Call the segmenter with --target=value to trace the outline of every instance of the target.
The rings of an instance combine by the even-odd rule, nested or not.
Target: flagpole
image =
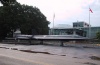
[[[89,39],[90,37],[90,5],[89,7]]]
[[[53,15],[53,36],[54,34],[54,25],[55,13]]]
[[[90,10],[90,5],[89,7],[89,38],[91,38],[91,25],[90,20],[91,22],[91,16],[90,12],[93,13],[91,9]]]

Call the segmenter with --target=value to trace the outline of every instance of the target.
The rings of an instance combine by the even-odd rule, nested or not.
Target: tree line
[[[49,27],[48,26],[50,22],[46,19],[46,17],[39,9],[39,8],[31,6],[25,5],[24,4],[22,5],[15,0],[0,0],[0,1],[2,5],[1,7],[0,5],[0,39],[4,39],[6,37],[11,37],[14,31],[19,28],[21,30],[22,34],[32,34],[37,35],[37,34],[41,35],[48,34]]]

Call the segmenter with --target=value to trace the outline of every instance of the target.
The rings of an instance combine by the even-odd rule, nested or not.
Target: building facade
[[[90,31],[91,30],[89,34],[89,27],[81,27],[80,29],[84,30],[85,32],[86,30],[87,35],[86,33],[86,37],[89,37],[90,35],[90,38],[96,38],[96,33],[99,32],[100,32],[100,27],[90,27]]]
[[[73,27],[89,27],[89,24],[85,22],[81,21],[81,22],[76,21],[78,22],[73,22]]]
[[[77,35],[86,37],[86,31],[80,29],[74,28],[53,28],[55,29],[51,29],[49,32],[50,35]]]
[[[88,24],[84,22],[73,22],[73,27],[67,28],[69,27],[57,27],[59,28],[55,27],[57,28],[52,28],[49,30],[49,34],[52,35],[73,35],[74,34],[86,37],[92,38],[96,38],[96,33],[99,32],[100,32],[100,27],[89,27],[89,24]]]

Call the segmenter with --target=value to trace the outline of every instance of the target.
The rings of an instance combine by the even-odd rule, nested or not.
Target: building
[[[78,22],[73,22],[73,27],[89,27],[89,24],[83,21],[80,22],[76,21]]]
[[[13,37],[15,37],[19,35],[21,35],[21,33],[20,29],[15,29],[17,30],[13,33]]]
[[[75,28],[55,28],[53,29],[52,29],[48,32],[51,32],[50,35],[53,35],[51,34],[56,35],[78,35],[86,37],[86,32],[83,30]]]
[[[50,29],[49,34],[52,35],[52,34],[55,35],[78,35],[86,37],[95,38],[96,38],[96,33],[99,32],[100,32],[100,26],[98,27],[89,27],[89,24],[85,22],[81,21],[82,22],[73,22],[73,26],[67,26],[69,25],[64,26],[66,25],[61,25],[57,27],[56,25],[55,27]],[[90,32],[89,34],[89,30],[91,30]]]
[[[90,38],[96,38],[96,33],[99,32],[100,32],[100,26],[98,27],[92,27],[90,28],[91,30],[89,34],[89,27],[81,27],[80,29],[84,30],[85,32],[86,30],[86,37],[89,37],[90,34]]]

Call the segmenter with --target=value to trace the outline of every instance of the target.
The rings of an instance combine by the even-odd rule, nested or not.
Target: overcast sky
[[[53,25],[53,16],[55,12],[55,18],[54,25],[56,26],[58,24],[67,24],[72,25],[73,22],[80,21],[84,21],[88,23],[89,23],[89,5],[92,10],[94,12],[90,14],[90,22],[92,26],[100,26],[100,0],[17,0],[19,3],[24,4],[30,5],[34,7],[34,6],[38,7],[41,11],[47,18],[47,20],[51,22],[52,23],[48,26],[52,27]]]

